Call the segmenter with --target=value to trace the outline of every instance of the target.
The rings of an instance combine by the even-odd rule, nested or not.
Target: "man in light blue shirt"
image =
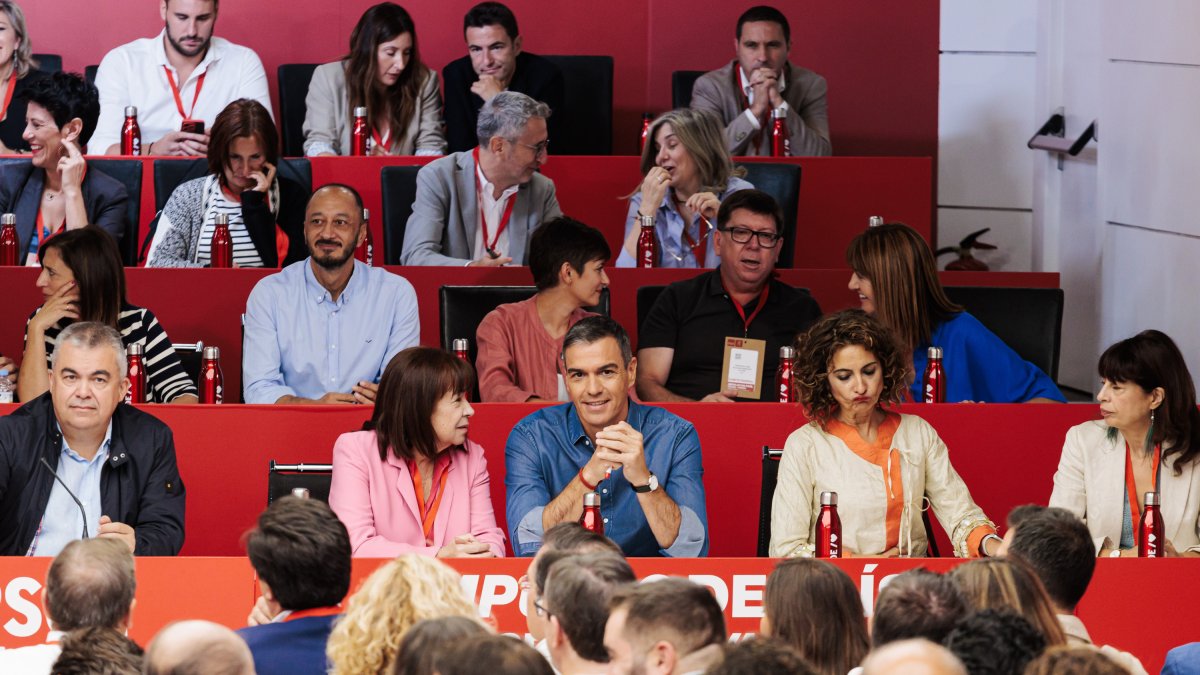
[[[362,199],[350,186],[330,184],[315,190],[306,210],[305,239],[311,256],[259,281],[248,298],[244,330],[243,373],[245,402],[265,404],[374,403],[379,378],[390,359],[402,349],[419,344],[419,320],[416,294],[409,282],[380,268],[372,268],[354,260],[354,251],[366,238]]]

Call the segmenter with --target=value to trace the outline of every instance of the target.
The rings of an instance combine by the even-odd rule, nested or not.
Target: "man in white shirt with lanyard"
[[[136,106],[142,139],[142,155],[204,156],[207,152],[208,129],[220,111],[237,98],[254,98],[271,110],[267,79],[260,58],[250,49],[213,36],[220,0],[161,0],[160,12],[165,24],[164,30],[156,37],[139,39],[111,50],[100,63],[95,83],[100,93],[101,113],[91,144],[92,154],[119,154],[125,107]]]
[[[477,127],[479,145],[471,151],[454,153],[425,165],[418,173],[416,200],[405,230],[401,261],[403,265],[446,266],[494,266],[527,264],[529,234],[544,222],[563,215],[556,198],[554,183],[537,171],[546,161],[549,139],[546,122],[551,112],[546,105],[518,92],[507,91],[496,95],[481,107]]]

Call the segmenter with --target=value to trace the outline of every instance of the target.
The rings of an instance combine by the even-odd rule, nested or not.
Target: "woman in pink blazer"
[[[348,530],[355,557],[393,557],[408,553],[442,557],[503,557],[505,548],[502,530],[496,526],[483,448],[467,439],[468,423],[473,411],[466,396],[474,386],[474,375],[470,365],[441,350],[416,346],[398,353],[389,363],[380,380],[374,411],[365,431],[343,434],[334,445],[332,484],[328,502]]]

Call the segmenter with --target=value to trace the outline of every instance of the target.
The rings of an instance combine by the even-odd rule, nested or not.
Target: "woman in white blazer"
[[[1170,337],[1156,330],[1148,330],[1110,346],[1101,356],[1097,370],[1103,382],[1098,398],[1102,419],[1078,425],[1068,430],[1049,505],[1068,509],[1086,521],[1099,556],[1137,556],[1137,527],[1146,492],[1158,490],[1167,539],[1167,555],[1200,556],[1200,413],[1197,409],[1194,385],[1181,352]]]

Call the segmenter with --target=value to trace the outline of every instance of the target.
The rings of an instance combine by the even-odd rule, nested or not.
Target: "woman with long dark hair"
[[[437,74],[421,62],[414,20],[405,9],[390,1],[371,6],[363,15],[350,35],[350,53],[342,60],[320,66],[314,72],[306,99],[307,113],[303,126],[305,155],[350,155],[354,107],[366,107],[368,128],[372,139],[372,155],[441,155],[446,149]]]

